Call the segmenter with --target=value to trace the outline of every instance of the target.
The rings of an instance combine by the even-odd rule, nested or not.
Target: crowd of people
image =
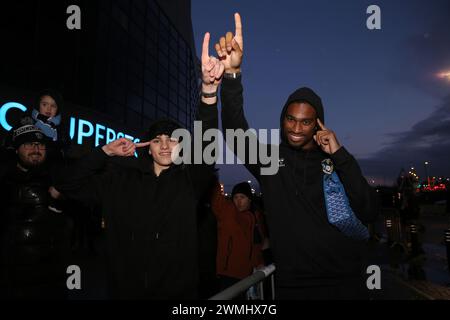
[[[62,98],[55,90],[47,90],[40,95],[35,109],[12,130],[1,170],[1,199],[3,206],[1,225],[0,295],[9,298],[66,298],[68,293],[65,284],[67,255],[70,251],[70,230],[78,216],[98,212],[103,216],[108,290],[108,297],[116,299],[197,299],[205,295],[200,284],[205,280],[205,252],[213,252],[217,290],[222,290],[249,276],[257,269],[273,262],[276,266],[276,299],[359,299],[365,297],[365,242],[369,237],[367,225],[377,217],[377,201],[375,192],[367,183],[355,159],[339,142],[335,133],[325,126],[325,109],[320,97],[311,88],[299,88],[289,96],[280,113],[281,140],[279,170],[275,175],[261,175],[262,161],[251,164],[242,159],[249,171],[257,178],[263,194],[264,211],[255,204],[251,186],[244,182],[233,187],[231,198],[224,197],[213,163],[174,164],[172,155],[181,141],[171,136],[181,125],[169,119],[159,119],[150,126],[141,144],[122,138],[94,150],[74,163],[67,163],[66,154],[70,144],[61,116]],[[201,96],[197,112],[197,120],[202,122],[203,132],[218,128],[219,87],[223,129],[249,129],[245,116],[241,65],[245,56],[241,17],[235,14],[236,32],[224,35],[215,46],[217,57],[209,54],[210,33],[205,34],[201,57],[202,73]],[[209,205],[208,211],[199,224],[199,212],[205,211],[205,202]],[[202,243],[206,239],[215,245]]]

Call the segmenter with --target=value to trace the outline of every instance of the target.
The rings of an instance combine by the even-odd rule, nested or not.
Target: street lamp
[[[425,172],[427,179],[428,186],[430,186],[430,179],[428,173],[428,168],[429,162],[427,161],[424,162],[425,168]]]

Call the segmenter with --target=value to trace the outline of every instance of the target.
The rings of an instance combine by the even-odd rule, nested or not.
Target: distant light
[[[430,163],[427,161],[425,161],[425,165],[428,165]]]
[[[446,71],[439,73],[437,76],[442,79],[445,79],[450,81],[450,71]]]
[[[246,181],[250,184],[253,182],[250,180]]]

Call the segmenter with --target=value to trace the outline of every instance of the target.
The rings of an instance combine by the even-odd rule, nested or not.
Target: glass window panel
[[[129,108],[140,114],[141,114],[142,110],[142,100],[140,97],[133,93],[129,93],[127,102],[128,108]]]
[[[145,86],[145,89],[144,96],[146,100],[155,105],[156,105],[157,101],[157,95],[155,90],[148,86]]]
[[[163,96],[159,94],[158,93],[158,98],[157,105],[158,109],[163,110],[167,113],[168,109],[168,103],[167,99]]]
[[[153,119],[156,117],[156,107],[154,104],[147,101],[145,101],[144,104],[144,108],[143,113],[145,116],[150,118]]]
[[[126,109],[126,121],[127,125],[135,129],[139,129],[141,126],[141,115],[130,109]]]

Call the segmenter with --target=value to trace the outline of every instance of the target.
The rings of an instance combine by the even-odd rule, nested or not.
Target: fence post
[[[410,230],[411,248],[411,255],[413,256],[417,256],[415,255],[419,254],[419,243],[417,226],[415,224],[411,224],[410,226]]]
[[[445,240],[447,256],[447,262],[449,274],[450,272],[450,228],[445,231]]]
[[[388,239],[387,240],[389,246],[393,243],[392,230],[392,220],[393,219],[389,218],[385,220],[387,235]]]

